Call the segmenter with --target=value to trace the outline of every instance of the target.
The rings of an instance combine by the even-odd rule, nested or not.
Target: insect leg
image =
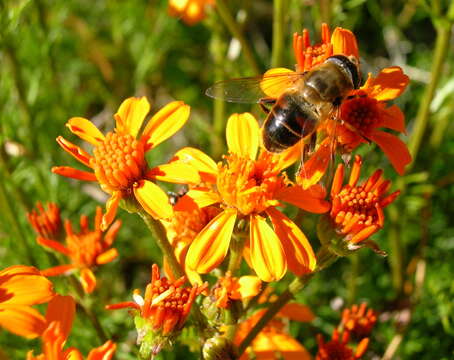
[[[274,105],[276,102],[276,98],[266,97],[264,98],[259,99],[259,104],[264,112],[267,114],[270,112],[270,108],[269,107]]]

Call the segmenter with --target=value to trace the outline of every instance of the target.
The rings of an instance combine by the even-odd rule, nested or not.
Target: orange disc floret
[[[342,315],[341,326],[349,331],[358,338],[364,338],[370,334],[377,321],[377,313],[371,308],[367,309],[366,303],[362,303],[361,305],[354,305],[350,308],[344,309]]]
[[[355,160],[351,172],[348,184],[342,186],[344,173],[344,165],[340,164],[337,169],[333,181],[331,192],[332,207],[330,212],[330,216],[335,225],[336,231],[340,234],[344,235],[346,240],[351,244],[355,245],[363,241],[382,228],[384,223],[384,217],[383,208],[390,204],[399,195],[400,191],[387,195],[391,185],[390,181],[383,178],[383,170],[378,170],[366,181],[359,186],[358,183],[362,161],[361,156],[355,156]]]
[[[317,337],[318,347],[318,352],[315,360],[355,360],[359,359],[363,356],[367,349],[369,342],[369,338],[364,338],[357,346],[355,351],[349,347],[348,342],[350,337],[350,333],[348,331],[344,331],[341,335],[337,329],[335,329],[332,336],[332,340],[325,342],[322,335],[320,333]]]
[[[47,203],[47,209],[45,209],[41,202],[37,202],[35,210],[34,208],[31,212],[27,213],[27,217],[29,222],[32,226],[36,233],[41,236],[49,238],[58,238],[60,234],[61,228],[62,223],[60,214],[60,210],[57,204],[51,202]]]

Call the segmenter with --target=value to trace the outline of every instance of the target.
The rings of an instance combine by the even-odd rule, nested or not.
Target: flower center
[[[364,186],[352,187],[346,185],[335,198],[337,204],[336,208],[340,209],[335,218],[335,222],[342,225],[344,227],[342,232],[346,233],[352,229],[347,225],[352,224],[356,227],[362,227],[371,225],[377,223],[378,219],[378,216],[376,207],[379,202],[379,197],[373,192],[364,190]]]
[[[363,134],[367,134],[374,128],[379,127],[380,117],[377,100],[366,96],[358,96],[343,102],[341,109],[341,119],[358,131]]]
[[[102,244],[102,232],[99,230],[95,231],[91,231],[87,233],[80,233],[82,234],[68,236],[67,241],[67,246],[70,251],[72,260],[75,265],[81,267],[91,267],[96,265],[96,259],[98,255],[102,253],[103,249]]]
[[[263,151],[256,161],[249,159],[240,157],[236,154],[232,154],[225,156],[226,164],[219,164],[219,173],[217,179],[217,189],[224,202],[227,206],[234,207],[243,215],[248,215],[252,213],[260,213],[266,210],[270,206],[274,206],[278,205],[278,201],[273,198],[277,191],[285,186],[286,180],[285,176],[280,175],[272,155]]]
[[[128,134],[120,134],[111,132],[106,135],[105,141],[94,149],[93,156],[90,162],[90,166],[92,167],[99,182],[108,191],[128,190],[136,181],[141,179],[147,167],[143,143],[137,140],[132,136]]]

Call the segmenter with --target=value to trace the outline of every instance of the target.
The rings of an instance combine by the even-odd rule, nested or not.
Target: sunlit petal
[[[56,140],[59,145],[67,152],[79,161],[88,167],[90,167],[89,160],[90,162],[91,155],[78,146],[70,142],[61,136],[59,136]]]
[[[234,114],[229,117],[226,130],[226,137],[229,151],[239,156],[251,159],[255,159],[259,145],[260,135],[260,129],[257,121],[251,113],[243,113],[241,114]]]
[[[326,191],[319,185],[314,185],[306,190],[301,186],[297,186],[287,187],[281,190],[276,196],[280,200],[290,203],[304,210],[315,213],[323,213],[328,211],[330,207],[330,203],[324,200],[324,198],[326,195]]]
[[[143,132],[142,136],[148,138],[147,143],[153,148],[176,133],[187,121],[190,113],[190,107],[181,101],[175,101],[168,104],[160,110],[150,119]]]
[[[94,274],[90,269],[86,268],[85,268],[81,270],[80,275],[80,280],[85,292],[88,293],[92,293],[94,290],[96,286],[96,278]]]
[[[116,121],[116,128],[117,132],[124,134],[129,134],[136,137],[146,116],[150,110],[150,105],[146,97],[132,97],[123,101],[114,117]]]
[[[88,355],[87,360],[110,360],[113,356],[116,350],[116,344],[110,340],[109,340],[101,346],[94,349],[90,351]]]
[[[285,68],[273,68],[267,71],[266,71],[261,82],[260,86],[263,92],[269,97],[273,98],[277,98],[290,87],[293,87],[295,79],[290,76],[277,76],[280,74],[295,74],[295,72],[289,69]]]
[[[181,184],[199,184],[201,180],[199,175],[197,169],[190,165],[178,162],[171,162],[171,163],[160,165],[155,167],[148,172],[145,177],[150,180],[157,180]]]
[[[92,122],[84,118],[78,117],[73,117],[68,121],[66,125],[70,130],[72,132],[79,137],[95,146],[100,145],[105,140],[105,136],[101,132]]]
[[[116,191],[118,192],[114,192],[107,202],[106,205],[106,212],[103,216],[101,226],[101,230],[105,231],[113,221],[116,215],[120,200],[121,200],[122,196],[120,191]]]
[[[213,159],[198,149],[187,147],[180,150],[176,153],[171,161],[174,161],[186,163],[192,166],[197,169],[203,181],[212,183],[216,182],[216,176],[218,172],[218,168],[216,163]]]
[[[279,316],[285,317],[295,321],[305,322],[309,322],[315,319],[315,315],[308,306],[293,302],[285,304],[279,312]]]
[[[358,48],[357,41],[355,36],[350,30],[341,28],[342,27],[337,27],[334,31],[331,38],[331,43],[333,47],[333,55],[341,54],[347,56],[353,56],[359,59],[359,53]]]
[[[54,321],[60,323],[60,329],[64,339],[67,339],[72,327],[73,322],[75,315],[76,307],[75,302],[72,296],[65,296],[57,295],[49,302],[45,317],[48,324]]]
[[[366,82],[362,87],[363,90],[367,91],[369,95],[379,101],[386,101],[394,99],[402,94],[409,82],[408,76],[404,74],[402,69],[398,66],[394,66],[383,69],[376,78],[372,77],[370,74]]]
[[[260,279],[256,276],[246,275],[248,276],[242,276],[238,279],[239,287],[238,291],[241,296],[239,299],[246,299],[254,296],[258,294],[260,291],[262,283]]]
[[[113,248],[110,249],[104,252],[97,256],[96,261],[97,264],[99,265],[108,263],[112,261],[118,257],[119,255],[117,249]]]
[[[263,217],[256,215],[250,216],[250,231],[251,253],[251,260],[254,270],[262,281],[268,282],[280,280],[285,274],[287,269],[285,254],[280,241],[276,234]]]
[[[145,180],[139,182],[134,188],[134,193],[136,198],[147,213],[148,212],[153,218],[157,219],[164,218],[164,219],[169,218],[173,215],[173,210],[168,198],[167,194],[157,185],[150,181]]]
[[[185,198],[189,198],[200,208],[201,208],[220,202],[220,198],[218,194],[206,188],[198,188],[196,189],[192,189],[188,191],[184,197],[179,200],[176,206],[176,210],[181,210],[190,209],[189,204],[185,202]]]
[[[0,310],[0,326],[15,334],[28,338],[35,338],[41,335],[45,328],[46,324],[45,318],[36,310],[28,306],[22,305],[2,304]]]
[[[236,211],[230,210],[227,209],[211,220],[197,236],[192,243],[186,256],[186,265],[191,269],[195,270],[200,273],[206,273],[210,271],[222,262],[226,255],[228,250],[237,215]]]
[[[94,173],[92,173],[75,169],[71,167],[65,166],[54,166],[56,167],[52,167],[51,171],[56,174],[70,178],[86,181],[97,181],[97,179]]]

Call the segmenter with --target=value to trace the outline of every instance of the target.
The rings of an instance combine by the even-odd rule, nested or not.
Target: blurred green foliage
[[[213,9],[202,23],[192,27],[167,15],[167,2],[162,0],[91,0],[3,0],[0,4],[0,201],[0,268],[24,263],[43,268],[51,266],[52,261],[37,243],[25,215],[37,201],[55,201],[62,209],[62,215],[76,223],[81,214],[93,215],[96,205],[104,203],[105,195],[96,185],[73,181],[51,174],[50,167],[56,165],[80,166],[57,146],[55,138],[60,135],[76,140],[63,125],[71,116],[91,118],[104,132],[113,128],[112,115],[126,97],[146,94],[154,112],[173,99],[182,100],[191,105],[191,119],[183,130],[153,152],[152,164],[168,161],[176,150],[184,146],[195,146],[218,156],[224,151],[223,127],[213,123],[213,101],[204,95],[204,90],[218,79],[254,75],[248,63]],[[454,186],[453,100],[454,66],[452,35],[420,150],[410,173],[399,179],[381,152],[375,151],[372,145],[360,149],[365,158],[364,176],[379,167],[404,190],[398,202],[387,211],[387,225],[374,239],[391,255],[382,259],[369,250],[360,251],[354,257],[342,260],[316,277],[297,299],[313,308],[318,318],[311,324],[292,324],[292,332],[314,355],[316,351],[315,335],[320,332],[329,337],[340,316],[339,306],[366,301],[382,314],[366,358],[380,358],[396,333],[403,333],[403,338],[395,359],[452,359],[454,346],[454,251]],[[317,40],[321,21],[351,29],[358,38],[364,75],[390,65],[401,66],[413,81],[397,102],[406,115],[409,140],[425,88],[430,80],[436,31],[434,24],[454,19],[442,18],[449,2],[371,0],[313,1],[287,0],[285,15],[284,66],[293,67],[291,35],[304,27],[309,29],[313,40]],[[132,318],[124,311],[108,312],[102,309],[105,304],[129,300],[133,288],[143,288],[148,280],[150,264],[161,261],[160,252],[138,217],[120,211],[119,216],[124,222],[115,245],[121,254],[120,260],[104,266],[96,272],[100,282],[94,306],[99,312],[100,321],[118,345],[117,359],[135,359],[135,334]],[[253,50],[259,67],[264,71],[270,66],[273,5],[269,0],[232,0],[227,3]],[[101,344],[87,319],[79,313],[67,346],[77,346],[85,355],[92,348]],[[30,348],[39,353],[39,340],[28,341],[1,330],[0,347],[12,359],[23,359]],[[189,359],[188,348],[178,344],[172,351],[163,351],[159,359]],[[263,117],[256,107],[225,103],[224,120],[233,112],[253,111]],[[394,257],[391,236],[398,240],[400,261],[397,276],[389,261]],[[57,290],[67,293],[65,279],[54,278]],[[316,248],[317,239],[302,225]],[[276,288],[285,289],[285,281]]]

